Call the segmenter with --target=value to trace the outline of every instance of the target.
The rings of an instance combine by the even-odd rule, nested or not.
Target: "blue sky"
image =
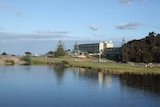
[[[119,46],[124,36],[126,42],[133,39],[138,39],[147,36],[149,32],[153,31],[160,34],[160,16],[158,11],[160,11],[160,6],[159,8],[160,0],[0,0],[0,53],[4,52],[10,53],[21,54],[26,51],[30,51],[34,53],[44,53],[49,50],[55,50],[57,44],[60,39],[63,43],[64,41],[65,48],[73,49],[73,46],[76,40],[79,44],[84,43],[104,41],[113,41],[115,46]]]

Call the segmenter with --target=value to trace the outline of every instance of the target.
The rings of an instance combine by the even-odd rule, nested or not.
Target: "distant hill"
[[[159,62],[160,64],[160,34],[157,34],[153,32],[150,32],[146,37],[139,40],[134,40],[130,41],[122,46],[122,48],[121,52],[122,58],[121,58],[123,62],[129,62],[127,61],[138,62],[142,62],[146,63],[153,62]]]

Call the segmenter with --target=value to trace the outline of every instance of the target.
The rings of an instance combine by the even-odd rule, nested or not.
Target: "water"
[[[67,68],[48,66],[0,66],[0,107],[158,107],[160,104],[160,94],[159,89],[151,88],[144,87],[143,85],[134,85],[132,81],[131,84],[128,83],[126,77],[131,78],[125,75],[122,76],[109,74],[105,74],[101,72],[94,72],[90,70],[75,68]],[[160,81],[158,78],[158,81],[158,85]]]

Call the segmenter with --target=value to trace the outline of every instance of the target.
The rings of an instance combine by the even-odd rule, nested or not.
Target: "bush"
[[[69,62],[65,60],[64,60],[60,63],[63,63],[65,65],[69,64]]]
[[[31,64],[31,60],[30,56],[24,56],[20,59],[23,61],[25,61],[25,65],[30,65]]]
[[[7,53],[5,52],[3,52],[2,55],[7,55]]]
[[[10,60],[11,65],[14,65],[16,63],[12,60]]]
[[[12,60],[5,60],[5,63],[10,65],[14,65],[16,63]]]

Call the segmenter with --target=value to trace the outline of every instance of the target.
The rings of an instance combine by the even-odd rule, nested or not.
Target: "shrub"
[[[7,53],[5,52],[3,52],[2,55],[7,55]]]

